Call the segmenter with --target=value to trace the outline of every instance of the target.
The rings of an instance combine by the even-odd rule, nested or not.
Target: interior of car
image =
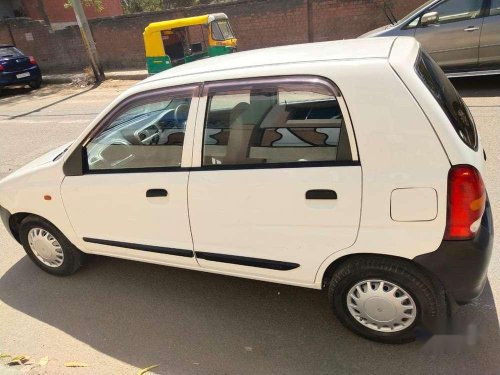
[[[187,119],[190,106],[190,98],[177,98],[175,99],[138,105],[126,110],[120,115],[109,123],[107,127],[88,144],[87,149],[88,170],[97,170],[139,168],[179,167],[181,163],[183,143]]]
[[[341,136],[345,131],[345,126],[340,108],[335,97],[331,96],[317,95],[308,92],[292,91],[253,90],[248,92],[232,93],[211,97],[205,133],[203,165],[275,163],[314,161],[331,161],[338,160],[338,147]],[[350,155],[340,155],[340,157],[350,159]],[[234,103],[235,99],[243,101]]]
[[[294,87],[278,88],[256,88],[218,93],[209,96],[203,144],[203,166],[272,164],[289,163],[340,161],[352,160],[344,119],[336,97],[323,91],[306,90]],[[139,104],[125,110],[107,125],[86,147],[89,171],[100,170],[180,167],[187,119],[190,106],[190,98],[175,98],[175,99]]]

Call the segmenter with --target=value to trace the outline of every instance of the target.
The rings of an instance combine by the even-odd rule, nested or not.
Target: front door
[[[85,167],[83,176],[66,176],[62,185],[62,197],[69,218],[78,236],[84,241],[86,250],[94,253],[161,263],[197,266],[194,256],[187,209],[187,186],[191,153],[190,143],[186,140],[193,137],[189,124],[194,121],[198,99],[192,97],[195,87],[173,91],[150,92],[119,106],[115,112],[85,144],[83,155]]]
[[[206,102],[207,114],[197,122],[195,150],[202,150],[198,158],[201,167],[192,169],[188,189],[190,217],[195,251],[199,264],[208,269],[271,280],[282,280],[304,285],[313,283],[319,266],[331,253],[351,246],[355,241],[359,224],[361,201],[361,171],[345,106],[330,83],[319,78],[289,78],[215,84],[207,85],[200,106]]]
[[[464,69],[476,67],[478,63],[479,42],[483,20],[482,16],[482,8],[483,0],[444,0],[434,7],[429,9],[429,12],[438,12],[439,16],[439,20],[436,24],[432,24],[427,26],[420,26],[416,29],[415,36],[423,46],[440,66],[446,70]]]

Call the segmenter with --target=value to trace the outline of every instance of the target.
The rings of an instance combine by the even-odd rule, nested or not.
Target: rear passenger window
[[[305,83],[262,84],[261,83],[227,91],[218,90],[209,94],[204,138],[203,159],[203,166],[222,165],[245,165],[347,161],[352,159],[343,115],[336,96],[325,85]]]
[[[427,87],[446,114],[455,130],[464,143],[474,150],[478,149],[478,137],[474,121],[467,107],[453,85],[441,69],[427,53],[422,52],[419,59],[417,61],[416,70],[421,79]]]
[[[500,15],[500,0],[491,0],[490,9],[489,15],[492,16]]]
[[[439,23],[443,24],[453,22],[472,19],[479,17],[481,10],[483,0],[445,0],[438,5],[431,9],[431,11],[439,12]]]

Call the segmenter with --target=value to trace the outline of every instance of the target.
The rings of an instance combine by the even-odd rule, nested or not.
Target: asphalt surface
[[[140,368],[160,364],[153,372],[160,374],[340,374],[355,373],[388,374],[500,374],[500,335],[497,306],[500,302],[500,235],[495,239],[495,250],[489,271],[489,283],[480,299],[458,310],[454,319],[455,334],[435,337],[400,346],[382,345],[359,338],[341,326],[331,312],[324,292],[109,258],[97,257],[75,275],[65,278],[50,276],[33,265],[21,248],[0,226],[0,353],[28,355],[33,365],[47,355],[51,360],[46,367],[0,367],[0,373],[19,372],[61,374],[133,374]],[[48,86],[34,92],[26,89],[5,89],[0,95],[0,178],[43,153],[75,138],[112,99],[134,82],[107,82],[97,88],[71,88],[64,86]],[[498,211],[500,202],[500,78],[475,78],[454,81],[471,108],[488,155],[488,164],[485,178],[496,221],[496,232],[500,233]],[[90,367],[71,369],[63,366],[66,361],[86,362]]]

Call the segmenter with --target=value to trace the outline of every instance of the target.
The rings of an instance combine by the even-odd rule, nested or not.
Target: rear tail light
[[[37,61],[36,60],[33,56],[29,56],[30,63],[33,65],[37,65]]]
[[[0,72],[1,72],[5,70],[4,66],[0,64]]]
[[[486,200],[486,193],[484,184],[481,176],[478,170],[472,166],[468,165],[458,165],[452,167],[448,175],[448,196],[447,223],[444,240],[465,240],[474,238],[480,226],[481,219],[485,210]]]

